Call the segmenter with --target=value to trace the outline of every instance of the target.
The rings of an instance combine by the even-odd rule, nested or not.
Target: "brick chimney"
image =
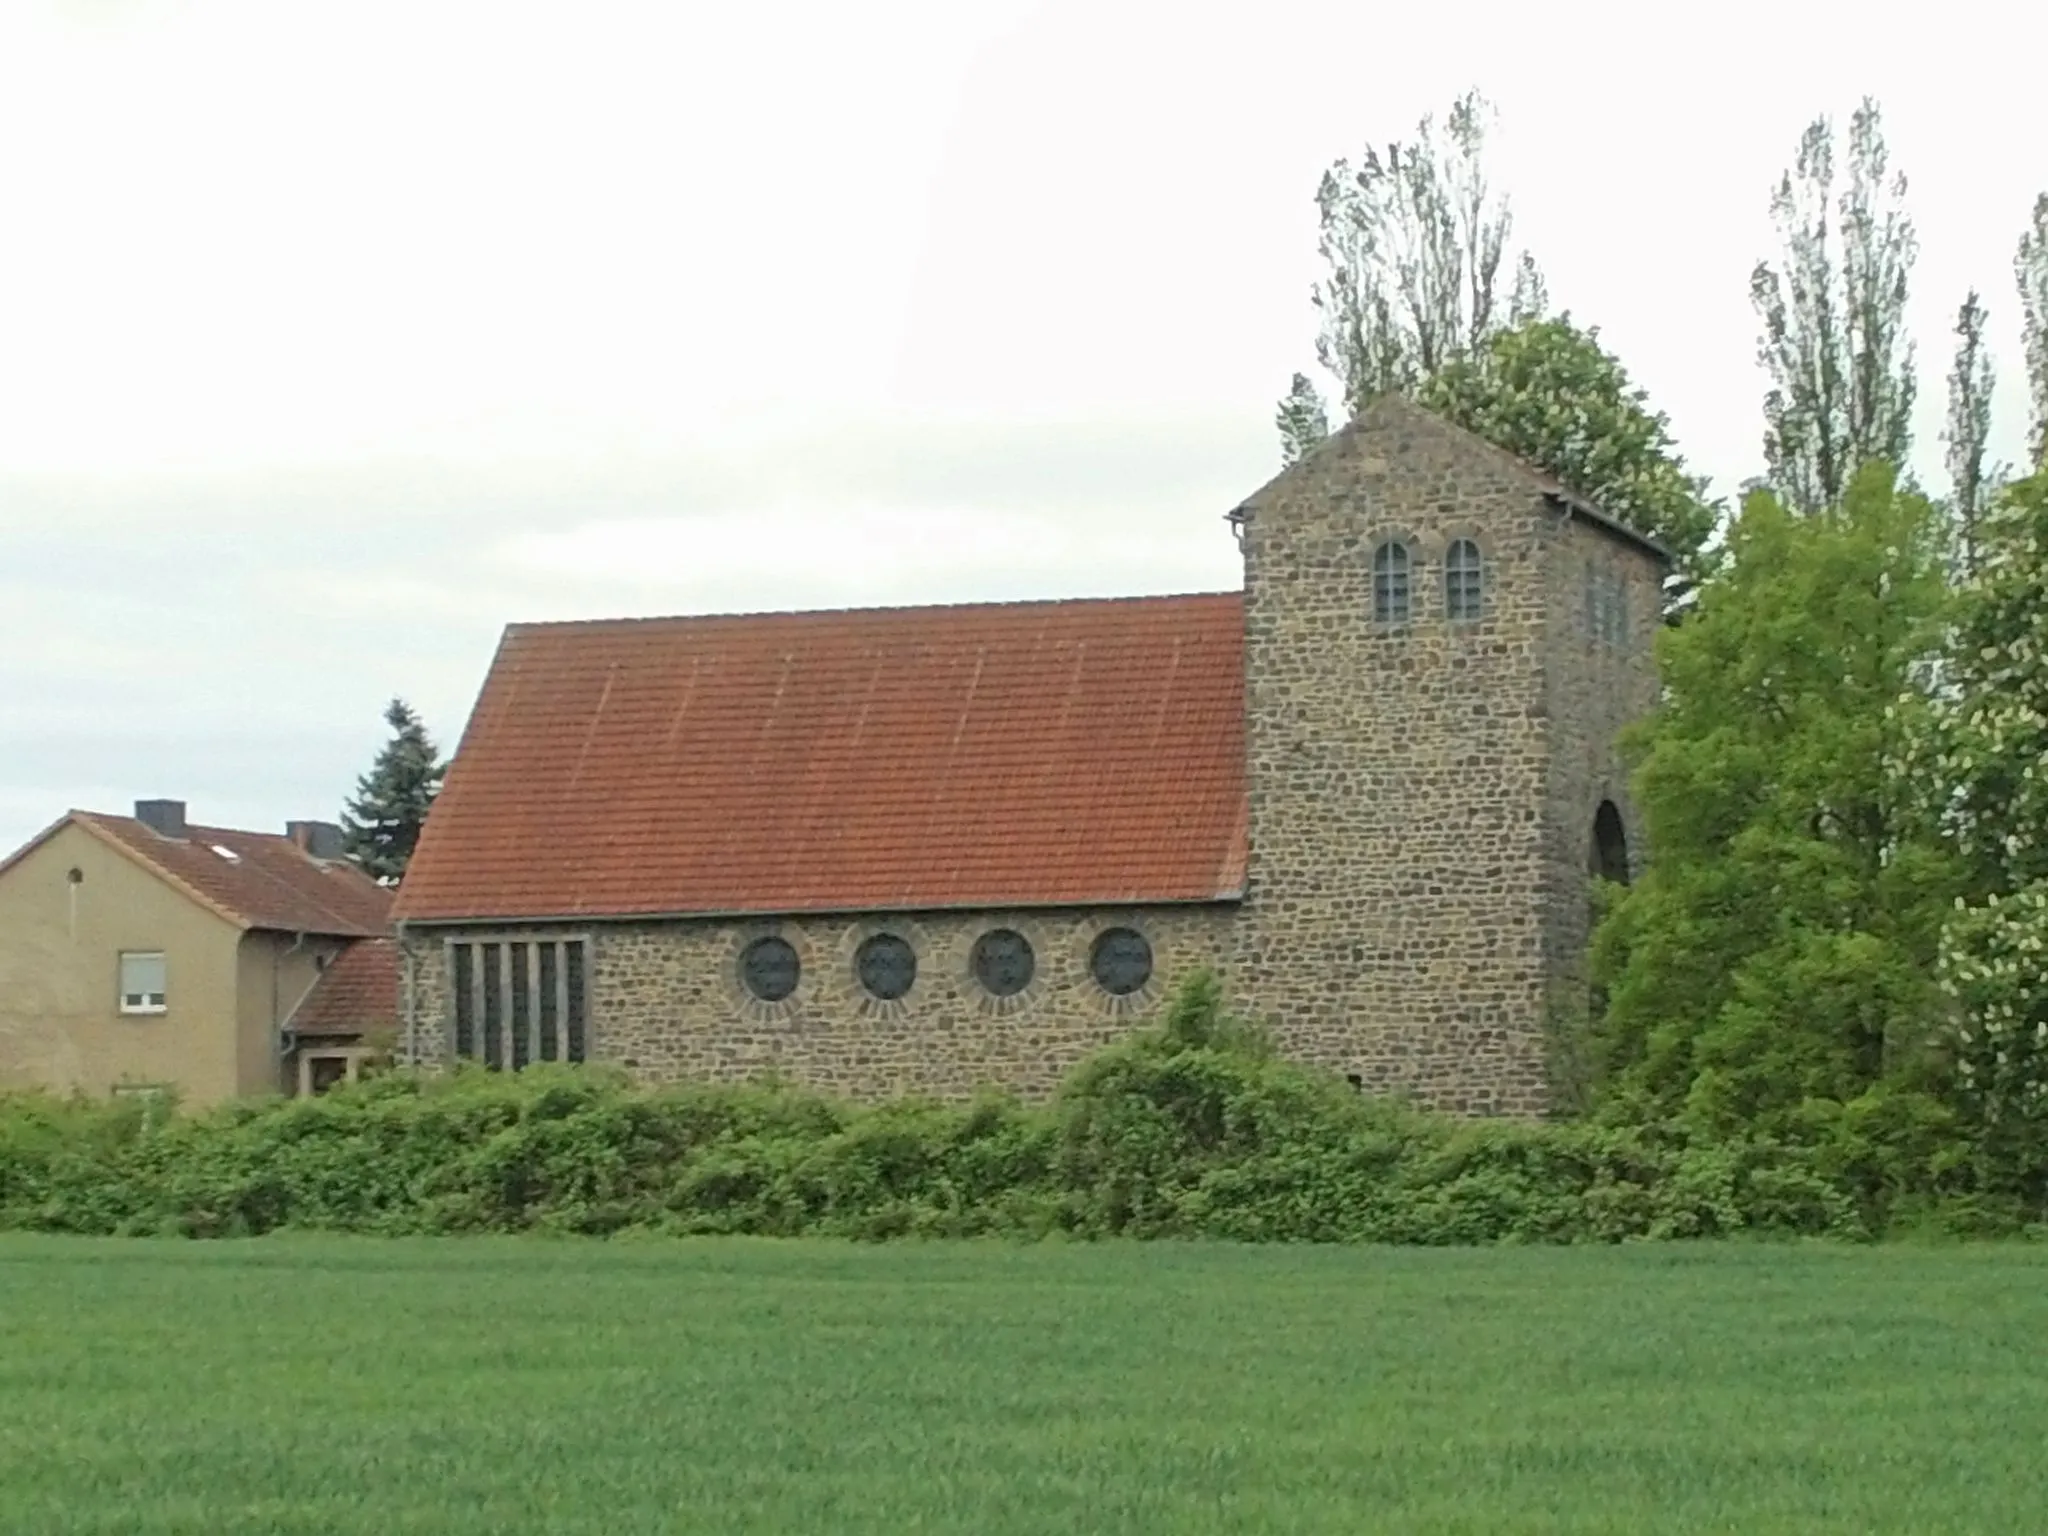
[[[182,839],[187,836],[186,804],[183,800],[154,799],[135,801],[134,818],[165,838]]]
[[[323,821],[287,821],[286,836],[308,857],[322,861],[338,861],[345,856],[343,832],[338,825]]]

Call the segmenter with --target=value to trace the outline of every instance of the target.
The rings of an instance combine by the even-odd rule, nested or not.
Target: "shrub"
[[[195,1115],[150,1116],[138,1103],[0,1095],[0,1227],[82,1233],[163,1232],[211,1238],[293,1228],[383,1234],[488,1232],[821,1234],[860,1239],[987,1235],[1408,1243],[1591,1242],[1758,1233],[1869,1237],[1896,1218],[1916,1230],[2019,1231],[2040,1214],[1970,1185],[1968,1160],[1942,1156],[1950,1128],[1938,1103],[1904,1092],[1815,1109],[1787,1135],[1713,1139],[1694,1121],[1517,1122],[1459,1120],[1359,1094],[1336,1076],[1278,1058],[1264,1038],[1228,1014],[1213,978],[1196,976],[1173,997],[1158,1023],[1092,1055],[1043,1107],[993,1095],[960,1105],[910,1100],[856,1107],[780,1083],[642,1090],[606,1069],[542,1065],[518,1074],[386,1072],[315,1099],[243,1101]]]

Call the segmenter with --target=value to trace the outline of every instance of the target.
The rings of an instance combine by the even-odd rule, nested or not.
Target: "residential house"
[[[277,1091],[313,1091],[356,1074],[360,1062],[396,1024],[396,957],[389,937],[391,894],[342,857],[340,829],[318,821],[290,822],[284,835],[189,825],[182,801],[138,802],[133,818],[74,810],[0,864],[0,1085],[89,1092],[174,1089],[188,1105]]]

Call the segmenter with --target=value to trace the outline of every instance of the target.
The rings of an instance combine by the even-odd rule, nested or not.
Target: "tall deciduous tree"
[[[1939,639],[1944,597],[1937,520],[1924,499],[1898,490],[1886,465],[1861,471],[1838,504],[1801,518],[1767,492],[1753,493],[1731,528],[1725,564],[1703,588],[1689,621],[1658,636],[1664,705],[1632,738],[1640,765],[1633,784],[1655,855],[1644,877],[1621,893],[1595,936],[1594,971],[1608,998],[1593,1038],[1609,1101],[1683,1118],[1705,1132],[1789,1129],[1816,1104],[1841,1105],[1875,1088],[1909,1081],[1931,1055],[1935,956],[1953,869],[1919,793],[1897,773],[1925,704],[1919,681]]]
[[[1959,1095],[1982,1139],[1992,1186],[2039,1201],[2048,1191],[2048,771],[2048,529],[2048,471],[2003,489],[1983,521],[1980,567],[1958,594],[1954,633],[1931,737],[1936,747],[1928,780],[1966,870],[1971,895],[1950,917],[1942,952],[1943,983],[1960,1004],[1961,1019],[1954,1045]]]
[[[1770,482],[1793,509],[1810,515],[1836,503],[1860,466],[1878,459],[1902,467],[1911,444],[1910,418],[1916,391],[1914,352],[1903,318],[1918,241],[1904,206],[1906,179],[1891,172],[1879,106],[1866,98],[1851,119],[1846,180],[1838,184],[1832,122],[1819,117],[1804,131],[1795,162],[1773,193],[1771,212],[1782,246],[1778,265],[1761,261],[1752,273],[1751,296],[1763,325],[1759,356],[1772,381],[1766,400],[1765,454]]]
[[[1976,569],[1978,532],[1991,473],[1985,461],[1991,421],[1991,402],[1996,377],[1984,337],[1987,314],[1974,289],[1959,309],[1955,329],[1957,349],[1948,380],[1948,407],[1945,431],[1946,463],[1951,485],[1950,505],[1959,565],[1965,573]]]
[[[1545,302],[1540,274],[1526,253],[1510,265],[1512,291],[1501,293],[1502,270],[1509,257],[1512,218],[1507,199],[1495,191],[1485,170],[1483,150],[1494,112],[1482,97],[1470,92],[1456,101],[1441,126],[1432,115],[1422,118],[1412,141],[1367,149],[1356,163],[1341,159],[1324,174],[1317,196],[1321,228],[1320,249],[1329,273],[1311,292],[1322,321],[1316,345],[1318,361],[1341,385],[1345,415],[1355,414],[1374,394],[1411,390],[1446,364],[1479,351],[1499,329],[1530,314],[1516,312]]]
[[[2048,192],[2036,197],[2030,226],[2020,242],[2015,258],[2015,273],[2022,306],[2023,353],[2031,406],[2029,446],[2035,471],[2048,470]]]
[[[348,801],[343,818],[345,847],[357,864],[382,883],[395,884],[402,878],[446,770],[420,718],[403,699],[392,699],[383,717],[393,734],[377,756],[370,770],[359,778],[354,796]]]
[[[1605,511],[1672,548],[1689,573],[1718,520],[1720,509],[1707,498],[1707,478],[1689,472],[1670,435],[1666,415],[1653,411],[1618,359],[1600,345],[1597,330],[1579,330],[1568,317],[1530,322],[1495,335],[1476,353],[1450,362],[1421,384],[1415,395],[1421,403],[1542,468]]]

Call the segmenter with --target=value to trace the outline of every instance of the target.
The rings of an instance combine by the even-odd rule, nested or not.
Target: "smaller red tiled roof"
[[[233,829],[191,826],[183,838],[168,838],[133,818],[75,811],[57,825],[78,824],[117,846],[222,916],[246,928],[346,937],[381,935],[390,932],[392,894],[349,862],[315,860],[288,837]]]
[[[399,951],[394,939],[377,938],[357,940],[332,960],[304,1000],[286,1021],[286,1030],[299,1037],[355,1037],[399,1027]]]

